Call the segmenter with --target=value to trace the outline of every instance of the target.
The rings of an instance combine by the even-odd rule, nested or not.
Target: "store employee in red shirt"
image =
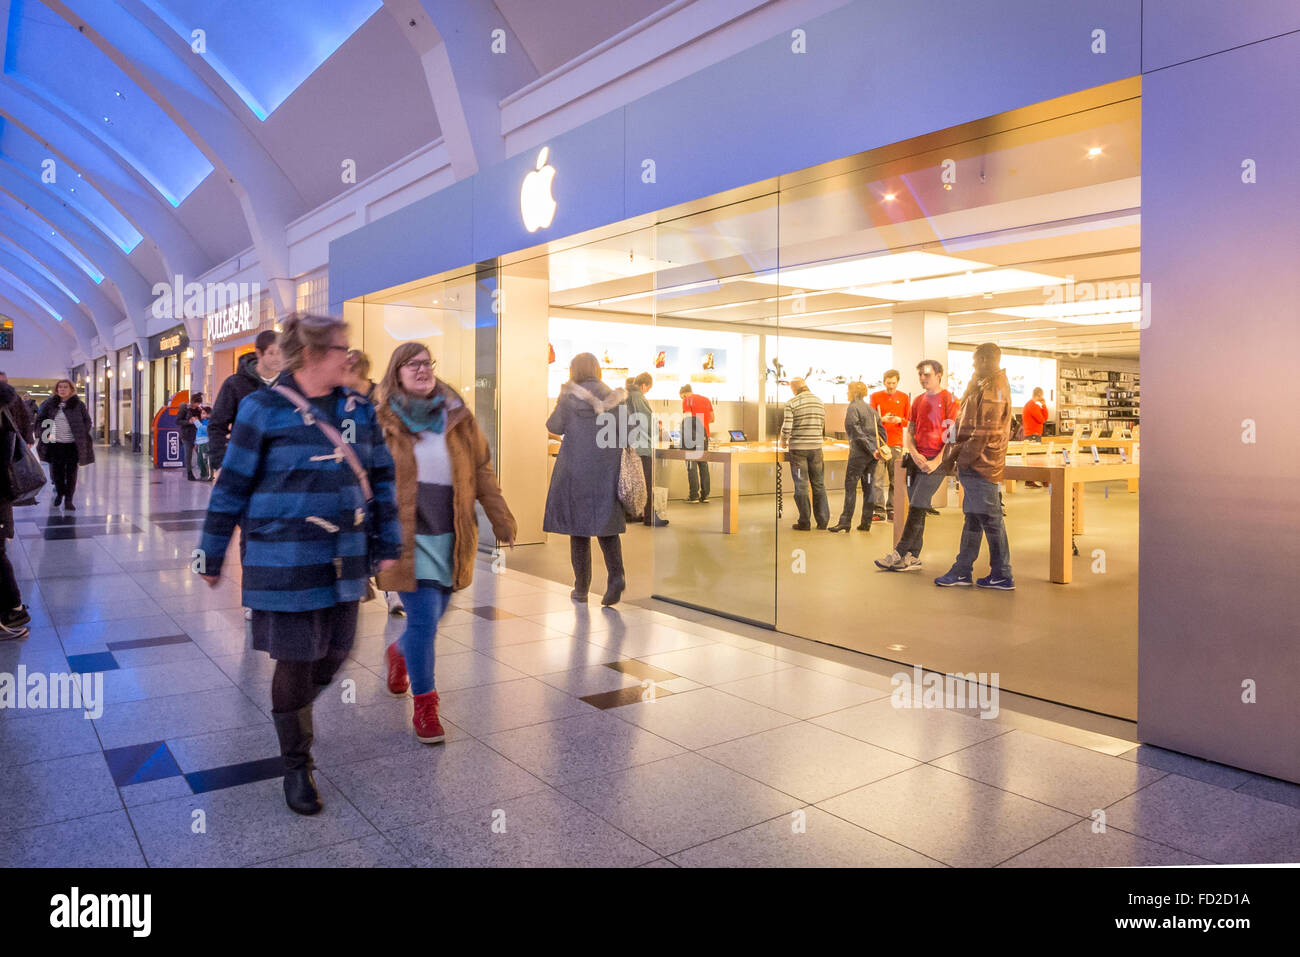
[[[714,415],[712,404],[707,397],[695,394],[688,383],[679,390],[682,400],[683,421],[682,426],[682,448],[688,450],[705,451]],[[688,455],[686,459],[689,489],[688,502],[707,503],[710,491],[710,480],[708,464],[702,457],[694,460]]]
[[[902,458],[903,430],[909,419],[910,405],[909,395],[897,389],[901,374],[896,370],[892,369],[885,372],[883,379],[885,388],[870,395],[870,405],[881,417],[886,443],[894,453],[889,461],[877,461],[872,490],[875,521],[892,520],[894,515],[894,493],[893,480],[895,463]]]
[[[1044,390],[1040,387],[1036,387],[1033,391],[1031,400],[1024,405],[1022,412],[1022,425],[1024,438],[1042,437],[1044,424],[1048,418],[1047,406],[1043,398]]]
[[[917,367],[920,383],[925,391],[913,401],[903,438],[908,478],[909,508],[903,532],[893,552],[874,563],[882,570],[907,571],[919,568],[925,521],[933,494],[942,487],[945,472],[942,466],[942,456],[946,438],[954,438],[959,403],[943,386],[943,365],[936,360],[923,360]]]

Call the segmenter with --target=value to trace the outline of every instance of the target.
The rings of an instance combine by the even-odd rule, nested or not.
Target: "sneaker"
[[[888,520],[885,514],[881,513],[875,513],[872,518],[873,523],[876,522],[884,522]]]
[[[14,640],[26,638],[29,634],[29,629],[26,624],[10,626],[0,622],[0,641],[7,640]]]
[[[63,508],[68,511],[76,511],[76,506],[72,503],[70,499],[65,499],[63,504]]]
[[[404,658],[397,642],[386,648],[385,656],[387,671],[386,677],[387,691],[392,697],[404,697],[410,687],[410,682]]]
[[[875,560],[875,565],[882,570],[892,570],[894,566],[902,560],[897,551],[893,550],[881,559]]]
[[[1014,590],[1015,586],[1013,578],[1009,577],[1001,578],[997,578],[991,574],[976,581],[976,585],[981,588],[1001,590]]]
[[[793,530],[799,530],[801,531],[810,530],[810,525],[801,523],[795,523],[791,526]]]
[[[392,591],[385,591],[384,594],[388,609],[389,614],[393,616],[405,616],[404,607],[399,593]]]
[[[942,587],[970,587],[973,583],[970,573],[963,575],[950,569],[950,571],[939,577],[934,580],[935,585]]]
[[[902,557],[899,563],[889,570],[902,572],[916,570],[922,568],[922,562],[918,557],[909,552]]]
[[[251,621],[253,616],[253,610],[250,608],[244,608],[244,619],[247,621]]]
[[[686,500],[687,503],[697,503],[700,501],[698,497],[688,497]]]
[[[934,508],[929,508],[922,510],[929,516],[938,517],[940,514],[938,510]]]
[[[707,504],[709,498],[705,497],[701,497],[699,500],[699,504]]]
[[[29,610],[26,605],[21,605],[0,617],[0,623],[8,627],[13,628],[24,626],[29,624],[31,620]]]
[[[414,707],[413,724],[418,742],[429,744],[439,743],[445,741],[445,731],[439,720],[438,714],[439,706],[439,696],[435,690],[427,693],[414,696]]]

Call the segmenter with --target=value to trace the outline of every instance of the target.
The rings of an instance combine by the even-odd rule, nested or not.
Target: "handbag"
[[[880,420],[878,416],[874,424],[875,436],[878,444],[877,448],[881,455],[880,461],[888,463],[892,461],[893,455],[892,449],[885,441],[880,429]]]
[[[617,488],[618,497],[628,517],[639,517],[644,514],[647,498],[647,491],[640,458],[631,447],[625,446],[622,450]]]
[[[37,455],[27,444],[20,433],[9,409],[5,407],[3,414],[13,438],[11,450],[6,459],[6,470],[12,506],[26,506],[36,504],[37,495],[47,482],[45,472]]]

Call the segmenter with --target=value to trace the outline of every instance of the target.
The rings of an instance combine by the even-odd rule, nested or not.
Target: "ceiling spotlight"
[[[1093,147],[1088,149],[1087,156],[1089,158],[1095,158],[1103,153],[1101,147]]]
[[[105,115],[102,119],[107,124],[111,124],[111,122],[109,116]]]
[[[952,189],[952,184],[946,182],[943,186],[944,190],[949,191],[953,190]]]
[[[894,201],[896,198],[896,194],[892,192],[884,194],[884,201]]]
[[[124,97],[120,90],[114,90],[114,95],[119,98],[120,98]]]

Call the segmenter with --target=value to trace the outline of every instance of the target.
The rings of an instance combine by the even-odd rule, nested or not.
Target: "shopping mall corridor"
[[[892,665],[690,612],[680,618],[647,599],[616,607],[573,606],[566,585],[480,564],[473,588],[456,594],[439,635],[437,669],[447,743],[421,746],[411,733],[412,699],[387,696],[382,667],[384,646],[403,626],[378,600],[363,605],[354,653],[317,704],[316,776],[326,808],[311,819],[291,813],[282,798],[277,741],[269,718],[271,661],[247,647],[236,563],[213,591],[188,570],[210,486],[148,468],[145,458],[101,450],[98,464],[82,470],[75,514],[52,511],[47,503],[17,511],[17,539],[7,544],[33,620],[28,639],[0,642],[0,675],[103,673],[103,712],[91,721],[80,710],[0,709],[0,866],[703,866],[736,865],[1068,866],[1275,862],[1300,859],[1300,787],[1049,720],[1003,696],[996,719],[971,709],[897,708],[890,692]]]

